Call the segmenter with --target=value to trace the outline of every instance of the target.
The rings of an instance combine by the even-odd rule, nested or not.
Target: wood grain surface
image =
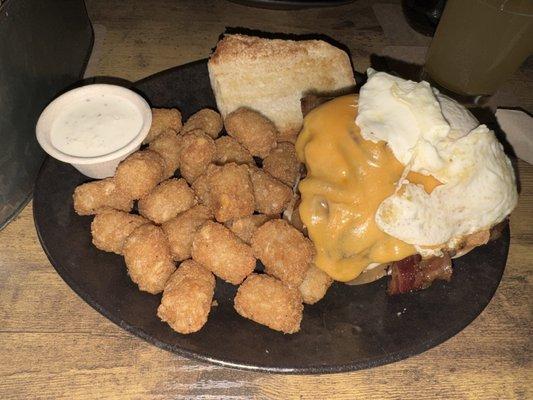
[[[35,231],[30,203],[18,217],[0,233],[0,399],[145,399],[272,399],[528,399],[533,397],[531,280],[533,276],[533,166],[518,162],[521,191],[519,204],[511,218],[511,246],[507,268],[497,293],[484,312],[466,329],[443,344],[422,354],[400,362],[372,369],[350,373],[310,376],[273,375],[228,369],[188,360],[159,349],[127,333],[106,319],[81,300],[60,278],[48,261],[39,244]],[[361,0],[345,6],[320,10],[292,11],[259,10],[223,1],[131,1],[87,0],[88,11],[97,31],[97,43],[89,68],[90,75],[116,76],[133,81],[167,68],[205,57],[227,27],[243,27],[278,32],[327,34],[350,48],[355,69],[363,71],[369,64],[369,56],[391,43],[376,19],[372,7],[377,2]],[[523,68],[505,85],[508,100],[529,109],[533,101],[531,69]]]

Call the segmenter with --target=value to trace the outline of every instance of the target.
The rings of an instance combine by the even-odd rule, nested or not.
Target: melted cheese
[[[410,171],[407,175],[406,179],[411,183],[415,184],[422,185],[424,189],[428,194],[432,193],[434,189],[439,186],[443,184],[431,175],[425,175],[412,171]]]
[[[316,108],[305,117],[304,126],[296,144],[297,155],[307,168],[307,177],[298,185],[301,193],[300,216],[317,250],[316,265],[337,281],[349,281],[355,278],[372,263],[386,263],[402,259],[417,252],[415,247],[391,236],[379,229],[375,221],[375,214],[381,203],[395,192],[405,167],[397,160],[384,141],[373,142],[363,139],[355,122],[357,111],[357,95],[350,95],[337,98]],[[428,193],[440,184],[435,178],[416,173],[411,173],[406,177],[410,182],[422,185]]]

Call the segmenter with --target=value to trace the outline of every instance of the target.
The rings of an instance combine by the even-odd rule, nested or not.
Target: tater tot
[[[171,129],[177,132],[181,131],[182,125],[182,117],[180,111],[174,108],[173,109],[157,108],[152,108],[152,123],[149,131],[146,137],[143,141],[144,144],[149,143],[157,137],[166,130]]]
[[[207,174],[208,173],[204,173],[195,180],[192,185],[193,190],[201,203],[208,207],[212,210],[212,201],[210,192],[209,181]],[[209,166],[208,169],[209,171]]]
[[[241,316],[278,331],[288,334],[299,332],[303,313],[303,306],[301,297],[298,290],[285,285],[279,280],[273,277],[263,274],[252,274],[239,286],[234,302],[234,308]]]
[[[233,162],[237,164],[246,164],[255,165],[253,158],[249,151],[245,148],[233,138],[229,136],[223,136],[215,140],[216,151],[213,163],[220,165]]]
[[[279,279],[290,286],[299,287],[302,283],[314,256],[314,248],[312,242],[306,238],[295,228],[288,224],[285,220],[279,219],[268,221],[258,228],[253,235],[251,243],[254,254],[265,265],[265,272]]]
[[[326,273],[313,264],[311,264],[307,271],[303,281],[299,288],[304,303],[309,304],[314,304],[323,298],[334,280]]]
[[[192,207],[196,202],[195,194],[184,179],[177,179],[173,178],[162,182],[149,193],[141,198],[138,203],[139,213],[157,224],[161,224],[176,216],[180,213]]]
[[[122,250],[129,275],[133,282],[137,284],[140,290],[155,294],[163,291],[166,283],[170,276],[175,270],[175,265],[172,260],[168,242],[161,228],[149,223],[140,226],[133,231],[126,239]]]
[[[75,212],[79,215],[90,215],[109,210],[114,209],[127,212],[131,211],[133,206],[133,202],[131,198],[117,187],[115,179],[111,178],[107,178],[102,180],[94,181],[80,185],[74,190],[73,197],[73,204]]]
[[[278,132],[277,139],[278,143],[285,142],[295,144],[297,140],[298,136],[300,132],[300,129],[286,129],[288,130],[280,131]]]
[[[272,122],[257,112],[246,108],[240,108],[227,115],[224,125],[228,134],[233,137],[239,142],[254,156],[265,158],[276,145],[277,130]]]
[[[223,126],[222,118],[219,113],[213,110],[205,108],[199,111],[194,114],[187,120],[182,129],[182,133],[185,133],[197,129],[201,130],[215,140],[219,135],[222,130]]]
[[[118,165],[115,176],[115,180],[118,188],[133,199],[139,199],[148,193],[160,182],[164,179],[164,173],[165,163],[162,157],[157,153],[151,150],[144,150],[135,152],[129,156]]]
[[[191,250],[193,238],[196,231],[208,220],[213,218],[211,210],[207,207],[203,205],[197,205],[162,224],[162,228],[169,242],[172,256],[175,261],[182,261],[191,257]]]
[[[291,201],[293,194],[291,188],[274,178],[259,168],[250,167],[250,176],[252,183],[255,201],[255,210],[261,213],[269,215],[278,214],[282,213]]]
[[[292,188],[297,181],[300,175],[301,164],[297,157],[295,147],[292,143],[284,142],[282,143],[278,143],[277,147],[271,151],[267,157],[263,161],[263,170],[282,182]]]
[[[194,130],[179,136],[181,144],[180,155],[179,159],[180,173],[191,185],[197,177],[204,173],[207,167],[214,159],[216,149],[213,139],[205,134],[198,130]]]
[[[192,247],[192,258],[213,272],[215,275],[224,280],[235,285],[240,284],[254,269],[256,264],[256,260],[253,255],[252,250],[248,245],[243,242],[227,228],[220,224],[214,222],[208,221],[199,229],[194,237]]]
[[[209,205],[213,210],[216,221],[223,222],[253,214],[255,206],[255,202],[253,190],[247,166],[230,163],[222,166],[210,165],[207,172],[207,182],[209,190]]]
[[[226,222],[225,225],[236,235],[243,241],[250,245],[252,236],[256,229],[267,221],[273,218],[272,216],[260,214],[256,214]]]
[[[169,279],[164,289],[160,306],[158,307],[157,314],[161,320],[168,323],[172,329],[179,333],[186,334],[192,333],[201,329],[207,321],[211,308],[215,285],[215,279],[212,273],[199,264],[192,260],[187,260],[181,264]]]
[[[121,254],[125,239],[138,227],[149,222],[148,220],[141,216],[127,213],[115,210],[111,210],[96,215],[91,224],[92,243],[100,250]]]
[[[149,149],[158,153],[163,159],[165,163],[164,176],[166,178],[172,177],[179,166],[180,145],[181,143],[177,135],[176,131],[170,129],[161,133],[161,134],[149,144]]]

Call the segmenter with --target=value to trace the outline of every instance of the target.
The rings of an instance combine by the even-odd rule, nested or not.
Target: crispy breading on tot
[[[216,149],[213,139],[198,129],[179,135],[180,145],[180,155],[179,159],[180,173],[188,182],[192,184],[198,176],[205,172],[206,168],[214,159]]]
[[[162,182],[149,193],[141,198],[138,203],[139,213],[157,224],[161,224],[176,216],[180,213],[187,210],[193,206],[196,202],[195,194],[184,179],[178,179],[174,178]]]
[[[73,204],[75,212],[79,215],[90,215],[105,211],[114,209],[127,212],[131,211],[133,206],[133,202],[129,195],[120,190],[117,186],[114,178],[107,178],[101,180],[85,183],[80,185],[74,190],[73,197]]]
[[[288,334],[299,332],[303,313],[303,308],[301,296],[298,290],[285,285],[279,280],[265,274],[251,274],[240,286],[234,301],[234,308],[241,316],[278,331]]]
[[[301,165],[297,157],[295,147],[292,143],[282,142],[277,145],[263,161],[263,170],[282,182],[292,188],[298,180],[300,175]]]
[[[311,264],[307,271],[304,279],[299,288],[304,303],[309,304],[314,304],[323,298],[334,280],[326,273],[313,264]]]
[[[271,215],[282,213],[290,202],[293,196],[292,189],[260,169],[255,167],[249,167],[250,176],[252,183],[255,201],[255,210],[262,214]]]
[[[313,260],[315,254],[314,247],[311,241],[305,237],[295,228],[288,224],[285,220],[279,219],[268,221],[258,228],[253,235],[251,243],[254,254],[265,265],[265,272],[279,279],[290,286],[299,287],[302,283],[309,267]]]
[[[223,122],[221,117],[219,113],[211,109],[204,108],[197,112],[190,117],[183,126],[181,133],[185,133],[194,130],[198,129],[202,131],[214,139],[218,137],[223,127]]]
[[[274,216],[272,216],[261,214],[257,214],[229,221],[225,223],[228,228],[243,241],[250,245],[252,236],[256,229],[267,221],[274,218]]]
[[[169,242],[172,256],[175,261],[182,261],[191,257],[191,248],[195,232],[207,221],[213,218],[213,214],[209,208],[203,205],[196,205],[190,209],[179,214],[175,217],[164,223],[161,226]]]
[[[176,170],[179,166],[180,144],[181,144],[176,131],[170,129],[163,132],[149,144],[149,149],[158,153],[163,159],[165,163],[164,176],[166,178],[173,176]]]
[[[254,214],[255,202],[253,189],[247,166],[230,163],[222,166],[210,165],[206,173],[207,177],[208,196],[209,198],[208,203],[214,213],[216,221],[224,222]]]
[[[218,277],[237,286],[255,269],[256,261],[250,247],[242,241],[226,227],[218,223],[208,221],[198,230],[194,237],[192,247],[192,258],[196,261],[210,270]]]
[[[223,136],[215,140],[216,151],[213,163],[220,165],[233,162],[237,164],[244,164],[255,165],[253,158],[249,151],[233,138],[229,136]]]
[[[172,260],[168,242],[161,228],[148,223],[140,226],[131,233],[124,242],[123,253],[130,278],[137,284],[140,290],[155,294],[161,292],[170,276],[175,270],[175,265]]]
[[[169,129],[179,132],[182,127],[182,118],[181,114],[179,110],[175,108],[170,109],[160,108],[152,108],[152,123],[149,131],[146,137],[143,141],[144,144],[149,143],[160,135],[160,134]]]
[[[116,210],[110,210],[96,215],[91,224],[92,243],[100,250],[121,254],[125,239],[138,227],[149,222],[148,220],[141,216]]]
[[[208,177],[206,172],[198,177],[191,186],[196,195],[202,204],[206,206],[212,210],[213,206],[210,192],[209,181]],[[209,166],[208,169],[209,171]]]
[[[298,130],[288,131],[279,131],[277,138],[278,143],[285,142],[293,144],[296,144],[297,139],[300,131],[300,129],[296,129]]]
[[[187,334],[199,331],[207,321],[211,306],[214,293],[215,283],[215,279],[212,273],[199,264],[192,260],[187,260],[182,263],[169,279],[164,289],[160,306],[158,307],[157,314],[161,320],[168,323],[173,330],[183,334]]]
[[[224,122],[224,125],[228,134],[233,137],[247,149],[253,156],[257,156],[264,159],[276,145],[276,140],[278,133],[274,124],[261,114],[248,108],[240,108],[228,114]]]
[[[118,165],[115,175],[115,180],[118,188],[125,193],[132,199],[139,199],[148,193],[160,182],[164,179],[164,175],[165,163],[162,157],[154,151],[150,150],[136,151],[130,155]]]

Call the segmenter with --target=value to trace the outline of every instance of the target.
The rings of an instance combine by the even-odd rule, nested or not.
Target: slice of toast
[[[216,98],[217,106],[223,117],[240,107],[247,107],[261,113],[272,121],[280,132],[279,141],[295,141],[304,121],[299,100],[308,94],[340,94],[348,92],[356,86],[349,57],[344,51],[323,41],[317,40],[294,41],[290,40],[270,39],[241,35],[226,35],[218,44],[208,63],[211,85]]]

